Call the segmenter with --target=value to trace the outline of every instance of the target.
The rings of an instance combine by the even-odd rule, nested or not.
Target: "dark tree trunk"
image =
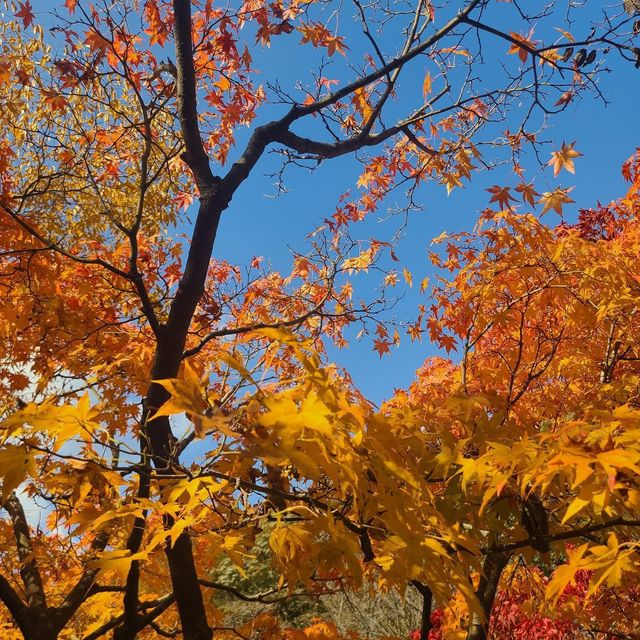
[[[423,600],[421,615],[420,640],[428,640],[429,634],[432,627],[431,622],[431,612],[433,600],[433,595],[431,589],[424,584],[418,581],[413,581],[412,583],[422,596]]]
[[[489,629],[490,618],[496,593],[501,575],[509,560],[509,554],[504,552],[487,555],[483,565],[483,571],[476,594],[482,609],[483,617],[473,613],[467,636],[467,640],[486,640]]]

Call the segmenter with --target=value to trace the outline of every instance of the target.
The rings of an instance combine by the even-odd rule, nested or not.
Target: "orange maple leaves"
[[[302,35],[301,44],[309,42],[315,47],[325,47],[329,56],[337,52],[344,56],[349,49],[344,42],[344,37],[340,36],[334,36],[324,24],[310,22],[305,24],[300,25],[298,29]]]
[[[510,32],[509,35],[513,41],[507,53],[508,55],[516,54],[524,64],[527,61],[528,57],[536,52],[537,46],[540,42],[532,38],[533,30],[531,30],[525,37],[515,32]]]

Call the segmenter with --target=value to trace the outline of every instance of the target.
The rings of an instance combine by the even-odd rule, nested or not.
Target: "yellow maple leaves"
[[[581,570],[588,570],[593,571],[586,597],[592,596],[602,584],[612,587],[620,585],[623,572],[635,570],[635,564],[632,560],[632,556],[636,553],[636,544],[620,543],[616,534],[612,532],[608,536],[606,545],[595,545],[583,544],[576,548],[568,550],[568,561],[556,570],[546,589],[546,597],[555,603],[562,594],[568,585],[572,583],[577,572]]]
[[[168,416],[181,413],[187,413],[193,421],[198,435],[203,436],[203,418],[211,408],[203,392],[206,385],[206,377],[200,379],[188,361],[183,368],[184,374],[182,378],[159,380],[153,381],[164,388],[171,395],[154,413],[150,418],[150,421],[162,416]]]
[[[4,504],[14,490],[18,488],[23,481],[29,476],[34,477],[37,473],[35,460],[36,458],[35,452],[24,445],[5,445],[0,450],[0,477],[2,481],[0,500],[0,507]]]
[[[326,436],[330,436],[333,430],[331,420],[332,412],[314,390],[297,389],[266,398],[263,405],[267,411],[261,415],[259,419],[261,424],[267,427],[276,427],[283,438],[294,439],[300,436],[305,429],[316,431]]]

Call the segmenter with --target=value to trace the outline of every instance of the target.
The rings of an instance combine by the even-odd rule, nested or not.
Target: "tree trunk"
[[[204,291],[205,280],[221,211],[216,205],[214,188],[208,194],[214,198],[202,197],[185,270],[172,304],[167,322],[161,329],[151,380],[158,380],[176,377],[182,360],[188,330],[196,307]],[[180,616],[184,640],[210,640],[212,633],[208,625],[188,532],[183,532],[173,546],[167,545],[166,552],[174,592]],[[168,417],[162,416],[148,423],[148,419],[170,396],[163,387],[151,382],[144,405],[144,446],[152,458],[156,470],[159,475],[171,473],[171,467],[178,462],[174,448],[175,439],[171,431]]]
[[[509,560],[509,554],[502,552],[488,555],[485,560],[483,566],[483,571],[476,594],[482,608],[483,616],[476,614],[472,614],[471,622],[469,628],[467,636],[467,640],[486,640],[489,629],[490,617],[501,574]]]
[[[416,580],[411,582],[421,595],[423,599],[421,614],[420,636],[419,640],[428,640],[429,634],[432,627],[431,622],[431,612],[433,601],[433,595],[431,589],[426,585]]]

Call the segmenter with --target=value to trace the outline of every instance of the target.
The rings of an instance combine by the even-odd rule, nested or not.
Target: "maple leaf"
[[[447,195],[450,195],[451,191],[456,187],[462,187],[462,183],[459,174],[449,173],[447,172],[442,176],[441,181],[445,186],[447,191]]]
[[[570,189],[564,189],[558,188],[551,192],[544,192],[538,202],[543,204],[542,215],[551,209],[560,215],[562,215],[562,205],[572,203],[576,202],[568,196]]]
[[[348,47],[344,43],[344,37],[340,36],[334,36],[326,38],[325,43],[327,50],[328,55],[331,56],[336,52],[340,53],[341,55],[346,56],[346,52],[348,51]]]
[[[470,58],[472,56],[468,50],[457,47],[444,47],[446,48],[439,49],[437,53],[450,53],[456,55],[460,55],[464,57]]]
[[[427,98],[426,97],[432,90],[432,80],[430,72],[427,72],[424,78],[422,91],[423,89],[423,97]]]
[[[389,273],[385,276],[384,281],[385,286],[395,286],[398,282],[398,276],[397,272],[394,271]]]
[[[0,84],[10,83],[11,78],[11,68],[8,63],[0,62]]]
[[[34,453],[25,446],[21,445],[5,445],[0,450],[0,477],[2,481],[0,492],[0,507],[4,504],[14,490],[18,488],[28,475],[35,477],[36,473],[35,460]]]
[[[554,106],[560,106],[568,104],[573,98],[575,94],[575,92],[571,90],[567,90],[569,91],[564,92],[560,97],[554,104]]]
[[[192,203],[194,199],[194,196],[192,192],[182,191],[184,192],[179,192],[173,197],[173,201],[177,207],[184,211],[186,211]]]
[[[92,28],[86,32],[85,37],[85,42],[92,50],[97,52],[101,58],[104,55],[108,48],[111,47],[111,43],[103,36],[94,29]]]
[[[510,201],[512,200],[515,201],[515,198],[511,195],[509,187],[502,187],[495,185],[486,190],[492,194],[492,196],[489,202],[497,202],[502,209],[510,209],[511,207]]]
[[[534,188],[532,183],[527,184],[525,183],[521,183],[515,187],[516,191],[521,194],[523,201],[535,207],[536,200],[534,199],[540,195],[540,194],[536,192]]]
[[[415,322],[417,323],[410,324],[407,329],[407,334],[411,337],[412,342],[416,340],[421,340],[421,336],[424,331],[421,327],[419,322]]]
[[[557,176],[563,168],[574,175],[575,172],[574,159],[583,155],[581,153],[574,149],[575,141],[570,144],[567,144],[563,142],[560,150],[551,153],[552,158],[547,165],[553,166],[554,176]]]
[[[520,59],[525,64],[531,52],[535,51],[539,42],[531,38],[533,31],[530,31],[526,37],[514,32],[510,32],[510,37],[517,42],[512,43],[507,53],[508,55],[517,54]]]
[[[221,91],[225,92],[229,90],[231,86],[231,82],[226,75],[222,75],[221,74],[220,79],[213,83],[216,87],[220,88]]]
[[[51,92],[46,92],[44,95],[44,102],[48,105],[55,111],[65,111],[68,106],[67,99],[62,95],[57,93]]]
[[[19,2],[20,9],[16,13],[15,15],[22,20],[24,26],[26,27],[30,26],[33,22],[35,17],[32,10],[32,6],[30,0],[26,0],[26,2]]]
[[[388,340],[382,339],[374,339],[374,345],[373,350],[377,352],[380,358],[385,354],[390,353],[390,348],[393,344],[393,342]]]
[[[440,347],[445,349],[447,353],[449,353],[456,348],[457,341],[455,337],[453,336],[442,334],[438,339],[438,343]]]

